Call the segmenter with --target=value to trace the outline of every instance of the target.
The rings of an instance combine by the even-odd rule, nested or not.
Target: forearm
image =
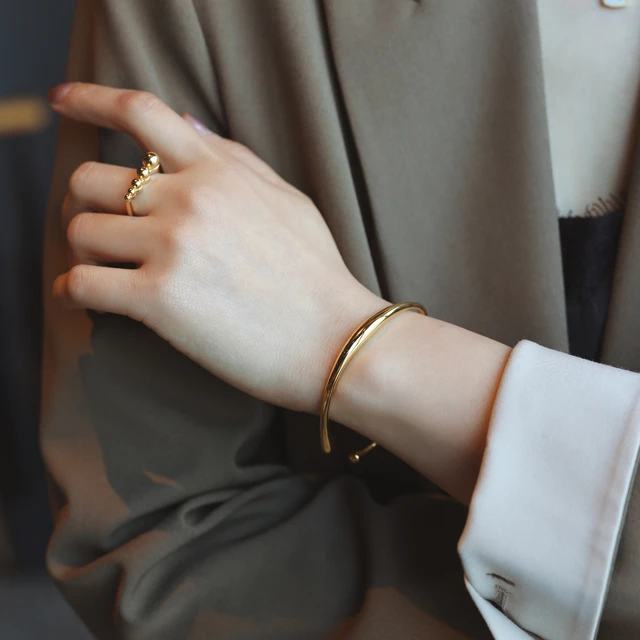
[[[468,504],[476,482],[484,450],[488,425],[495,396],[511,347],[448,323],[412,312],[406,312],[392,320],[367,342],[348,366],[340,380],[331,404],[330,417],[374,440],[400,457],[460,501]]]

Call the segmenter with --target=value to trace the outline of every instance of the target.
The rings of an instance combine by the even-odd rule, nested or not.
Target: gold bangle
[[[347,365],[364,343],[395,315],[408,310],[414,310],[419,312],[423,315],[428,315],[426,308],[418,302],[404,302],[391,305],[376,313],[359,325],[349,338],[336,360],[328,377],[324,390],[321,407],[320,418],[321,447],[325,453],[331,453],[331,445],[328,432],[328,417],[330,403],[338,382]],[[350,455],[351,462],[356,463],[365,455],[377,446],[377,442],[371,442],[367,447]]]

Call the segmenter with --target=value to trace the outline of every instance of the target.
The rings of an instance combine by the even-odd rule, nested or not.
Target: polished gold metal
[[[336,359],[326,382],[321,403],[320,420],[321,446],[325,453],[331,453],[331,445],[328,431],[329,407],[338,382],[347,365],[367,340],[371,337],[394,316],[404,311],[413,310],[428,316],[426,308],[418,302],[405,302],[391,305],[374,314],[358,326],[352,334]],[[377,446],[377,442],[371,442],[367,447],[350,455],[351,462],[356,463]]]
[[[153,152],[147,152],[144,156],[142,162],[142,166],[150,169],[150,171],[155,172],[154,169],[157,170],[160,164],[159,158],[157,154]]]
[[[131,185],[124,197],[125,201],[127,214],[130,216],[136,216],[133,206],[133,201],[137,195],[150,180],[152,175],[160,170],[161,166],[159,156],[153,152],[147,152],[142,159],[141,167],[137,171],[137,177],[132,180]]]

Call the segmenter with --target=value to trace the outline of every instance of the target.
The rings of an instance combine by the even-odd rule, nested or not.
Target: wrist
[[[321,305],[322,311],[316,315],[321,321],[311,333],[313,340],[312,348],[308,349],[309,340],[304,341],[307,346],[305,357],[299,360],[300,366],[295,369],[294,380],[303,381],[304,407],[291,407],[320,416],[322,396],[328,377],[338,356],[357,327],[369,317],[391,304],[355,280],[348,287],[340,288],[339,295],[333,295],[330,300]],[[305,332],[310,333],[307,326]]]
[[[402,409],[397,402],[390,402],[389,398],[397,391],[396,385],[402,384],[406,378],[408,371],[401,368],[408,354],[404,352],[405,342],[404,338],[415,331],[418,320],[426,326],[434,320],[428,316],[422,316],[413,311],[407,311],[394,318],[380,329],[366,342],[347,366],[335,390],[329,411],[330,419],[344,425],[381,444],[386,438],[384,425],[390,422],[397,424],[403,420]]]
[[[491,409],[510,348],[491,339],[434,318],[407,311],[394,318],[370,339],[350,362],[338,384],[330,408],[330,418],[351,428],[396,454],[458,499],[467,502],[475,483],[484,451]]]

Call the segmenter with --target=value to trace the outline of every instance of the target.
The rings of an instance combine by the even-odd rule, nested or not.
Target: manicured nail
[[[213,132],[208,128],[199,120],[190,114],[185,112],[185,119],[189,121],[195,129],[202,133],[208,134]]]
[[[47,93],[47,98],[51,104],[57,104],[62,100],[72,87],[74,84],[69,82],[56,85],[50,89]]]

